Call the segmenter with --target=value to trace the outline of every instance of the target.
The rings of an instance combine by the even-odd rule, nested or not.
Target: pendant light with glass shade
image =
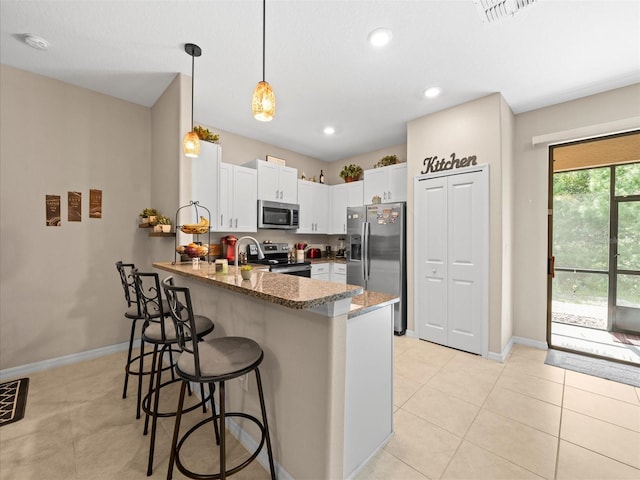
[[[191,80],[192,78],[191,103],[191,131],[186,134],[183,141],[183,151],[186,157],[197,158],[200,152],[200,141],[198,136],[194,130],[193,114],[194,108],[194,63],[195,57],[200,57],[202,52],[200,47],[191,43],[187,43],[185,46],[185,50],[192,58],[192,73]]]
[[[265,81],[265,42],[266,20],[266,0],[263,0],[263,76],[262,80],[257,85],[254,91],[252,101],[252,111],[255,119],[262,121],[271,121],[275,114],[275,95],[269,83]]]

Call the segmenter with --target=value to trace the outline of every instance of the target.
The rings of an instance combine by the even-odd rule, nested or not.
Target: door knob
[[[434,275],[437,271],[437,269],[435,268],[434,269],[433,267],[432,272]]]

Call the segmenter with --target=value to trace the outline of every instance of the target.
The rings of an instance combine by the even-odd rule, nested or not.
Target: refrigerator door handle
[[[369,279],[370,269],[369,241],[369,231],[370,223],[367,221],[363,223],[362,242],[363,247],[362,260],[363,278],[365,285],[365,290]]]

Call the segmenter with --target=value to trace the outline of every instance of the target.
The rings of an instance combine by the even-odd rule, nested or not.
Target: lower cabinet
[[[331,263],[330,276],[330,281],[336,283],[347,284],[346,277],[346,264],[340,263]]]
[[[322,280],[326,281],[330,281],[330,271],[331,263],[323,263],[321,264],[311,264],[311,278],[314,279]]]

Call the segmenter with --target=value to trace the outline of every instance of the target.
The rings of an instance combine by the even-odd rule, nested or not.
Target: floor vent
[[[513,15],[520,10],[536,2],[538,0],[474,0],[474,2],[482,19],[483,23],[490,23]]]

